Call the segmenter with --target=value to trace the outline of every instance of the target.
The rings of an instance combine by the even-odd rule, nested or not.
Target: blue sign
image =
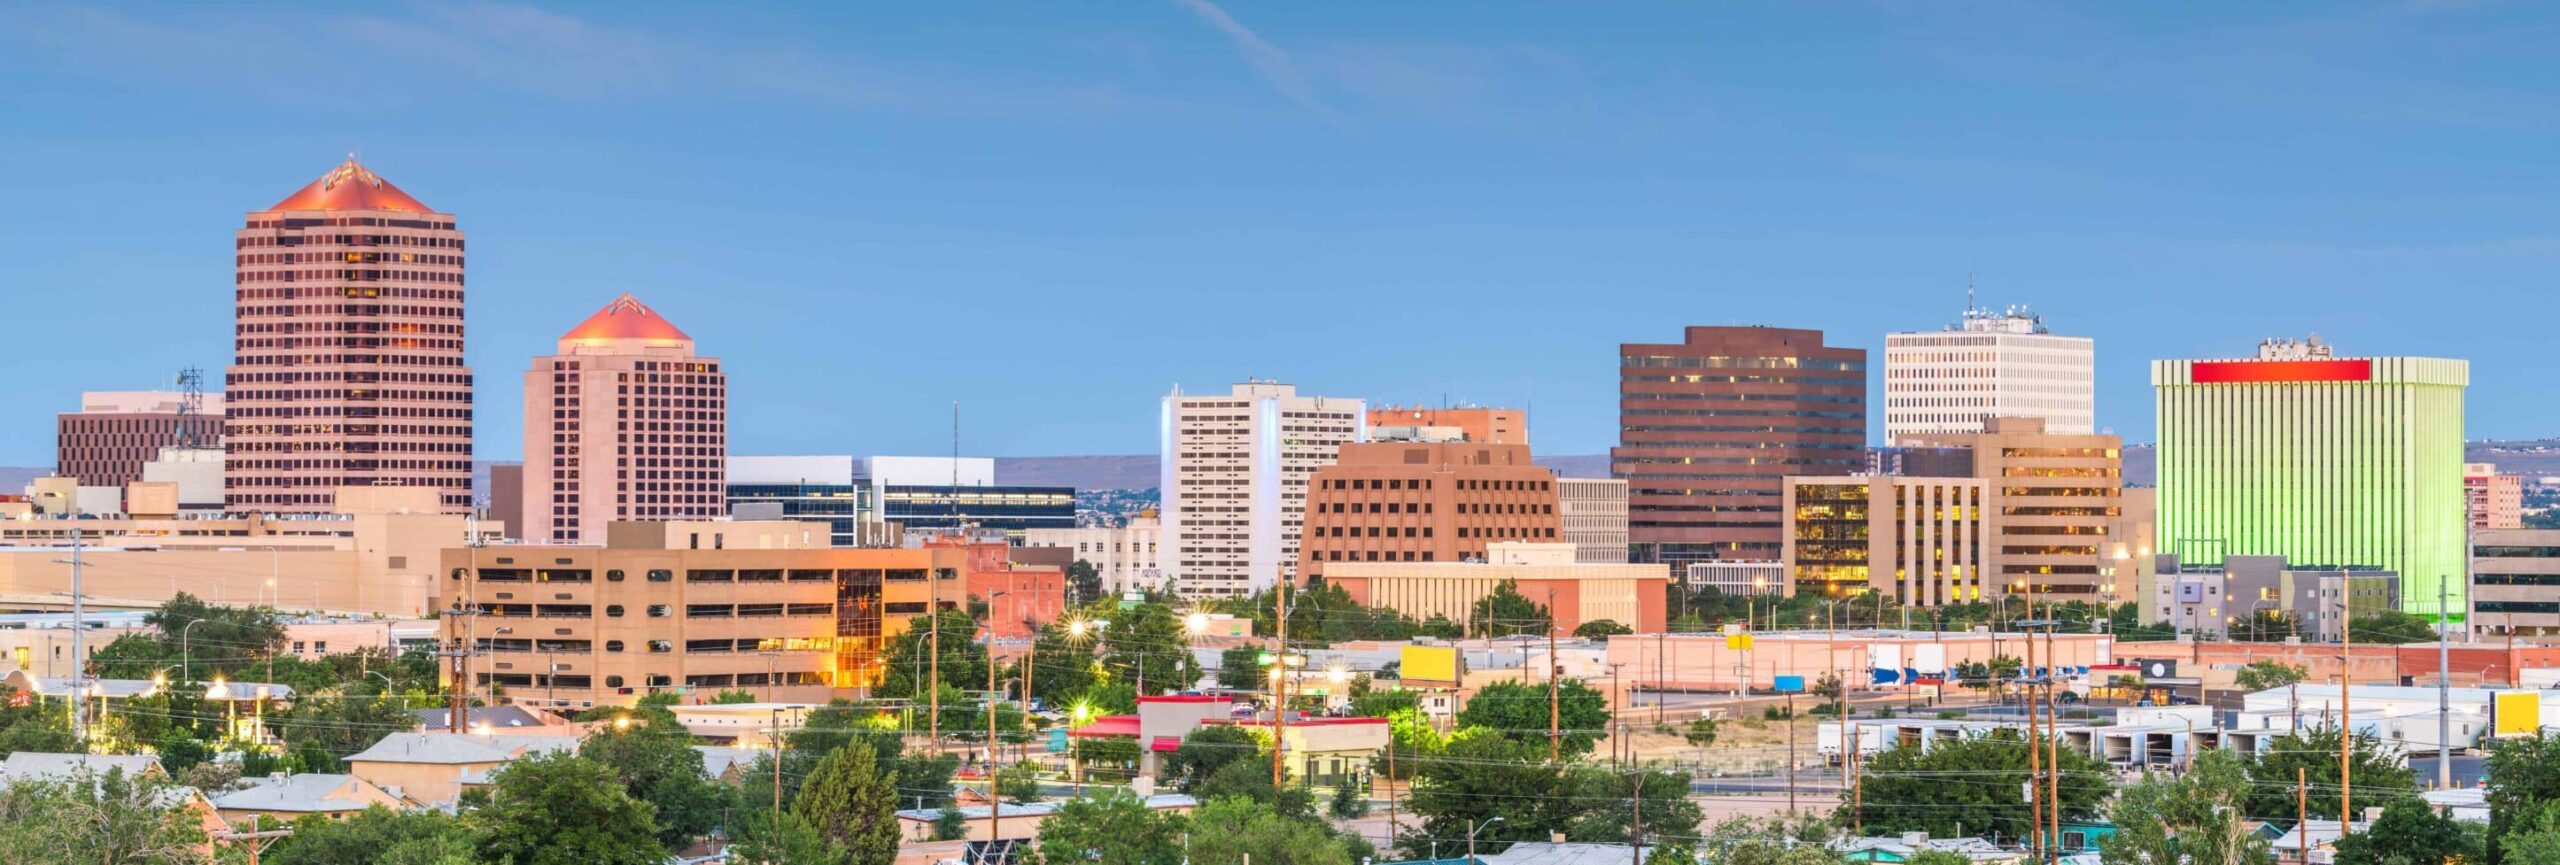
[[[1791,676],[1777,676],[1774,680],[1774,690],[1784,693],[1800,693],[1806,690],[1805,676],[1799,675]]]
[[[1051,727],[1048,732],[1047,750],[1052,753],[1064,752],[1069,750],[1068,731],[1065,726]]]

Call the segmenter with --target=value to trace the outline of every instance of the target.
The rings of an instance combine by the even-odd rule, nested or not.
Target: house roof
[[[1621,865],[1630,861],[1633,851],[1628,845],[1620,844],[1535,842],[1515,844],[1502,853],[1481,855],[1477,858],[1486,865]],[[1646,857],[1651,859],[1651,850]]]
[[[1053,813],[1066,803],[1062,801],[1044,801],[1031,803],[1003,803],[1001,817],[1020,817],[1043,816]],[[1144,807],[1155,810],[1193,808],[1200,804],[1193,796],[1179,794],[1156,794],[1143,800]],[[896,812],[897,818],[931,822],[939,817],[942,809],[905,809]],[[989,809],[983,805],[971,806],[960,806],[956,808],[965,818],[985,820]]]
[[[760,754],[764,753],[763,749],[696,745],[695,748],[702,756],[706,774],[717,780],[733,767],[743,769],[752,765]]]
[[[520,706],[510,705],[469,707],[465,710],[465,728],[484,724],[493,727],[547,726],[551,724],[544,715]],[[440,730],[448,728],[452,710],[445,708],[411,709],[422,730]]]
[[[465,765],[507,762],[536,753],[574,749],[579,742],[566,737],[526,736],[499,737],[441,732],[400,732],[387,736],[365,751],[345,758],[347,762],[368,762],[446,765]]]
[[[160,688],[151,680],[87,678],[80,682],[92,695],[120,700],[150,695]],[[19,687],[43,696],[59,696],[71,693],[75,683],[71,677],[36,677],[27,675],[22,670],[10,673],[7,680],[12,687]]]
[[[112,770],[122,770],[129,778],[151,774],[164,774],[156,757],[148,755],[106,755],[17,752],[0,761],[0,787],[18,780],[57,779],[73,776],[84,770],[96,774],[104,774]]]
[[[266,211],[330,211],[371,210],[434,213],[432,209],[363,166],[351,156],[347,160],[273,206]]]
[[[1140,735],[1140,717],[1136,715],[1109,715],[1097,719],[1083,726],[1072,729],[1070,735],[1078,737],[1134,737]]]
[[[305,813],[319,813],[360,810],[392,796],[388,792],[373,788],[379,797],[369,798],[362,796],[372,784],[352,775],[340,774],[300,774],[265,780],[243,789],[223,793],[212,798],[215,807],[222,810]]]
[[[1832,843],[1832,848],[1845,855],[1873,851],[1893,854],[1897,859],[1906,859],[1928,851],[1955,853],[1977,862],[1993,862],[2013,860],[2022,857],[2020,852],[1978,837],[1952,838],[1932,838],[1916,834],[1909,836],[1875,836],[1842,838]]]
[[[2313,819],[2305,821],[2300,826],[2286,830],[2272,839],[2271,847],[2278,850],[2303,850],[2306,835],[2312,850],[2332,845],[2345,833],[2341,831],[2339,821]],[[2371,825],[2363,820],[2353,824],[2354,831],[2363,832]]]

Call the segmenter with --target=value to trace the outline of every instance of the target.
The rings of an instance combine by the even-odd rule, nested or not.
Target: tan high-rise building
[[[1455,562],[1482,558],[1489,544],[1501,542],[1555,543],[1562,538],[1554,473],[1531,462],[1528,446],[1443,442],[1369,442],[1341,444],[1337,461],[1316,471],[1309,485],[1299,568],[1300,577],[1322,576],[1330,562]]]
[[[2498,473],[2495,465],[2488,463],[2466,463],[2464,483],[2468,524],[2472,529],[2513,529],[2522,527],[2522,476]]]
[[[1226,394],[1171,394],[1162,400],[1160,461],[1164,557],[1161,563],[1175,590],[1186,596],[1240,596],[1267,589],[1283,578],[1294,580],[1309,476],[1334,461],[1338,444],[1366,440],[1366,408],[1363,400],[1299,395],[1294,385],[1254,379],[1234,386]]]
[[[235,357],[225,374],[225,504],[233,511],[328,512],[334,487],[408,486],[436,488],[442,508],[455,512],[471,507],[474,378],[464,359],[464,237],[451,214],[435,211],[351,159],[284,200],[248,215],[236,238]]]
[[[711,518],[725,513],[726,379],[717,358],[696,356],[692,338],[626,293],[562,336],[554,356],[537,357],[525,378],[525,431],[521,537],[537,544],[598,544],[607,522]]]
[[[2132,595],[2137,587],[2118,583],[2116,572],[2125,550],[2115,542],[2126,528],[2120,438],[2115,435],[2048,433],[2043,419],[2005,417],[1982,420],[1982,432],[1907,435],[1906,474],[1978,478],[1989,483],[1990,533],[1986,559],[1993,593],[2031,592],[2043,599],[2097,601]],[[2123,539],[2147,548],[2147,540]]]

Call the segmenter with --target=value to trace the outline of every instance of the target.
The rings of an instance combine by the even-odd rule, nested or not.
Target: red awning
[[[1102,717],[1084,726],[1073,729],[1071,735],[1079,737],[1137,737],[1140,732],[1140,720],[1138,715],[1112,715]]]
[[[1178,737],[1167,736],[1154,737],[1150,745],[1150,750],[1156,752],[1170,752],[1178,750],[1183,741]]]

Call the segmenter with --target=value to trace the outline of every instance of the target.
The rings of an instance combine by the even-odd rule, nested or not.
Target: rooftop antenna
[[[1966,277],[1966,313],[1973,313],[1976,309],[1976,292],[1974,282],[1974,276],[1972,268],[1968,266]]]
[[[203,434],[198,428],[203,412],[202,374],[199,367],[189,366],[179,372],[177,382],[181,395],[174,431],[177,447],[184,449],[206,447]]]

